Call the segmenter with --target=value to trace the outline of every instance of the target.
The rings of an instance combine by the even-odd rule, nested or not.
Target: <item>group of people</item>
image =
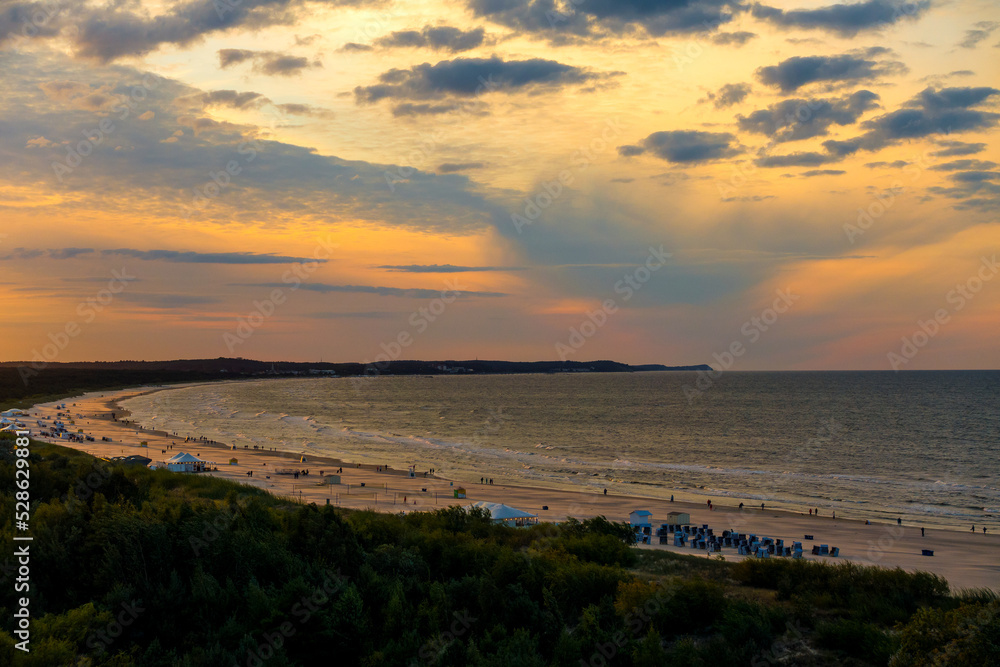
[[[483,484],[493,485],[493,478],[487,478],[481,477],[480,483]]]

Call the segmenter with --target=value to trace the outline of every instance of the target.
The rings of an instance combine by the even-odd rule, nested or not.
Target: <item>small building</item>
[[[454,489],[454,498],[461,499],[466,499],[466,489],[462,487]]]
[[[229,464],[232,465],[238,465],[238,459],[236,458],[232,458],[229,460]]]
[[[634,528],[652,528],[652,512],[645,510],[635,510],[630,513],[629,520],[630,525]]]
[[[176,455],[165,462],[167,469],[176,472],[203,472],[207,470],[210,462],[202,460],[188,453],[181,452]]]
[[[667,523],[672,524],[678,524],[683,525],[692,523],[691,522],[689,513],[676,511],[667,513]]]

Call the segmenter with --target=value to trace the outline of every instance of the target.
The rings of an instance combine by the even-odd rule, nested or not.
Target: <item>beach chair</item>
[[[922,549],[922,556],[931,556],[935,555],[933,550],[926,549]]]
[[[829,546],[825,544],[819,546],[819,555],[829,555]]]
[[[663,545],[664,544],[668,544],[669,542],[668,543],[669,538],[665,535],[660,535],[659,538],[659,544]]]
[[[801,549],[797,549],[791,552],[793,553],[791,554],[793,559],[801,559],[803,556],[803,552]]]
[[[815,555],[819,555],[819,546],[817,545],[813,545],[812,548],[812,554]]]
[[[839,555],[839,551],[840,551],[839,547],[832,547],[830,551],[830,556],[833,557],[838,557]]]

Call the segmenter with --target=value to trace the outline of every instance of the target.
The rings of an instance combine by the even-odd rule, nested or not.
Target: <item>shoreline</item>
[[[550,522],[605,516],[612,521],[628,521],[629,511],[640,509],[653,511],[653,528],[667,521],[667,512],[676,511],[690,513],[692,525],[710,524],[716,531],[729,530],[805,542],[807,560],[831,562],[849,561],[858,564],[928,571],[944,576],[953,587],[986,587],[1000,592],[1000,533],[983,534],[933,528],[921,537],[919,525],[867,524],[860,520],[807,515],[785,510],[750,508],[714,504],[714,509],[687,501],[553,489],[511,484],[464,484],[466,499],[455,499],[454,492],[463,483],[421,472],[411,479],[407,471],[394,469],[376,471],[376,464],[357,464],[330,457],[315,456],[281,451],[233,449],[232,445],[195,440],[185,443],[183,437],[122,424],[111,420],[110,413],[122,411],[121,400],[166,389],[209,383],[186,384],[89,393],[33,406],[28,413],[52,418],[59,403],[78,416],[76,426],[97,441],[78,443],[32,435],[40,440],[81,450],[100,457],[139,453],[157,462],[183,450],[207,460],[218,458],[211,474],[263,489],[291,500],[387,512],[431,510],[483,501],[503,502],[538,515],[539,521]],[[812,556],[809,552],[811,543],[841,547],[841,557]],[[317,472],[336,473],[334,467],[343,469],[340,485],[321,484]],[[654,548],[695,555],[706,555],[693,549],[655,544],[641,548]],[[311,472],[299,478],[274,472],[294,462],[295,468]],[[743,559],[729,549],[721,554],[728,560]],[[922,549],[933,549],[935,557],[921,556]],[[113,437],[113,442],[101,442],[100,437]],[[807,534],[816,538],[811,542],[804,541]],[[232,457],[237,464],[225,464]]]

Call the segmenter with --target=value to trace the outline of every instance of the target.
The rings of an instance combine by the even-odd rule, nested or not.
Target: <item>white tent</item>
[[[206,467],[210,462],[202,460],[188,453],[180,452],[166,461],[165,464],[168,470],[179,472],[200,472],[206,470]]]
[[[466,506],[466,509],[480,508],[485,509],[489,512],[494,523],[503,523],[509,525],[524,525],[537,522],[537,515],[526,512],[501,503],[496,503],[481,501]]]

